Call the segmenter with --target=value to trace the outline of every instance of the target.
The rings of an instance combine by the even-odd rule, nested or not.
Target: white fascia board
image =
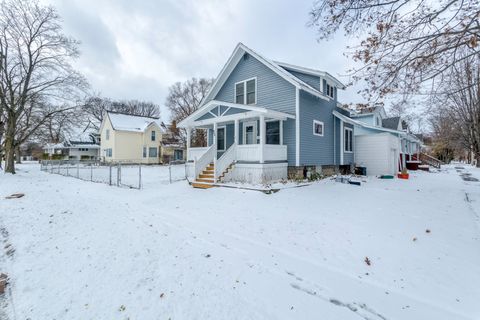
[[[299,116],[300,110],[300,104],[299,97],[300,93],[298,88],[296,88],[296,100],[295,98],[296,104],[296,112],[295,133],[296,131],[295,137],[296,141],[295,148],[296,146],[295,155],[295,165],[298,167],[300,164],[300,114]]]

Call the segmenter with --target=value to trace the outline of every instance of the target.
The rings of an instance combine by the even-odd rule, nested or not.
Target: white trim
[[[234,103],[238,104],[236,101],[236,90],[237,84],[242,83],[244,83],[244,101],[244,105],[255,105],[257,104],[257,93],[258,93],[257,89],[257,85],[258,81],[257,82],[257,77],[253,77],[251,78],[236,82],[234,85],[234,100],[233,98]],[[252,80],[255,80],[255,102],[252,104],[247,104],[247,82]],[[243,105],[243,104],[239,104],[242,105]]]
[[[345,136],[345,131],[349,131],[351,132],[351,136],[352,150],[350,151],[346,150],[347,145],[346,147],[345,142],[344,145],[343,152],[346,153],[353,153],[353,129],[349,127],[344,127],[344,138]]]
[[[217,126],[217,131],[215,139],[216,141],[217,147],[217,151],[224,152],[226,150],[227,138],[227,133],[226,126]],[[220,129],[224,129],[224,144],[223,149],[219,149],[218,146],[218,130]]]
[[[313,135],[323,137],[324,135],[325,125],[324,127],[324,122],[317,120],[314,119],[313,122]],[[320,124],[322,128],[322,134],[319,134],[315,132],[315,126],[316,124]]]
[[[299,114],[300,112],[299,95],[299,89],[297,86],[296,91],[295,101],[296,105],[295,106],[296,114],[295,121],[296,119],[295,126],[295,136],[296,142],[295,161],[295,165],[298,167],[300,164],[300,118]]]
[[[202,116],[210,111],[209,107],[210,108],[217,106],[223,106],[247,110],[244,112],[238,113],[231,115],[223,116],[224,118],[238,115],[245,114],[249,111],[255,111],[258,113],[264,113],[266,117],[271,117],[281,119],[285,118],[290,118],[294,119],[296,117],[290,114],[273,110],[258,106],[252,105],[248,105],[238,104],[220,101],[215,100],[211,100],[189,116],[177,124],[177,127],[184,128],[190,126],[194,126],[194,124],[203,123],[206,121],[211,121],[208,123],[213,123],[212,118],[201,120],[192,120]],[[218,122],[220,120],[214,120]]]
[[[227,107],[227,108],[223,113],[222,112],[220,116],[224,116],[231,108],[232,107]]]
[[[253,130],[254,142],[251,144],[257,144],[257,138],[258,134],[257,121],[255,120],[251,121],[249,121],[243,122],[242,143],[243,145],[247,145],[246,140],[246,127],[249,126],[253,126]]]
[[[279,144],[282,145],[283,145],[283,120],[278,120],[279,122],[279,127],[280,139]]]

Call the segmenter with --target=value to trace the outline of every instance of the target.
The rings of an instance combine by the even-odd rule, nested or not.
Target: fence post
[[[111,187],[112,183],[112,166],[110,163],[109,168],[109,184]]]
[[[169,182],[171,185],[172,181],[171,166],[171,165],[169,162]]]
[[[121,182],[121,166],[120,162],[117,166],[117,186],[120,186]]]
[[[141,185],[142,181],[140,180],[142,180],[141,177],[142,177],[141,170],[141,164],[139,164],[139,182],[138,189],[141,189]]]
[[[60,173],[61,160],[60,162],[59,160],[58,165],[58,169],[57,167],[58,173],[59,175]]]
[[[91,173],[90,171],[91,175],[90,176],[92,182],[93,180],[93,162],[91,165]]]
[[[77,163],[77,178],[79,178],[79,163]]]

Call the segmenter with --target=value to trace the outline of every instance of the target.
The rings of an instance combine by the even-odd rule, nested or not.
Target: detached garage
[[[368,134],[355,136],[355,162],[357,166],[366,167],[368,175],[381,175],[385,174],[394,175],[398,172],[399,164],[399,154],[401,146],[399,138],[387,132],[382,133]]]

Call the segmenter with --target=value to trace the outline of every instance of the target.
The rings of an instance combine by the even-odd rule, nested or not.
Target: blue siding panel
[[[291,70],[285,69],[286,70],[297,78],[308,84],[314,88],[318,90],[320,90],[320,78],[319,76],[315,76]]]
[[[300,93],[300,165],[330,165],[334,164],[334,154],[333,150],[334,146],[334,117],[332,112],[336,104],[332,101],[326,101],[309,94],[302,91]],[[313,134],[313,120],[323,121],[324,125],[324,136],[317,136]]]

